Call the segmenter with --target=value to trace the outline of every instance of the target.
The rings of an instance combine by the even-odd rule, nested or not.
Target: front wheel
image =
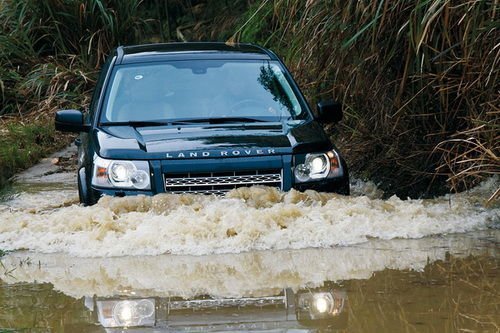
[[[89,206],[94,204],[91,199],[86,180],[85,175],[85,168],[83,168],[79,170],[77,178],[78,189],[79,199],[80,203],[84,206]]]

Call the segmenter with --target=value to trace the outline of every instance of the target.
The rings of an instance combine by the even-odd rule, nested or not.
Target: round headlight
[[[138,302],[137,307],[137,311],[138,315],[142,318],[149,317],[153,315],[155,310],[155,306],[153,302],[150,300],[145,299],[147,300],[142,300]]]
[[[330,311],[333,307],[333,299],[330,294],[324,293],[319,294],[315,295],[314,300],[314,310],[321,314],[323,313],[330,312]]]
[[[113,317],[118,326],[138,326],[142,324],[146,321],[153,320],[150,317],[154,316],[155,309],[155,305],[152,300],[147,299],[142,300],[138,301],[130,300],[132,301],[121,301],[116,304],[113,309]]]
[[[130,326],[131,324],[137,316],[136,311],[136,306],[135,302],[127,301],[123,301],[118,303],[117,303],[113,309],[113,317],[117,323],[121,326]]]
[[[135,170],[136,169],[133,163],[127,162],[112,162],[111,166],[110,167],[110,174],[109,174],[111,178],[114,182],[128,182],[130,179],[131,175]]]
[[[132,174],[130,178],[130,180],[135,188],[142,189],[144,189],[148,187],[150,182],[150,178],[147,172],[143,170],[135,170]]]
[[[324,155],[314,157],[310,162],[309,161],[311,174],[320,174],[324,173],[328,164],[327,161],[327,157]]]

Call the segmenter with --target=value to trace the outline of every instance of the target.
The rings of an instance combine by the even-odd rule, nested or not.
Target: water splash
[[[393,197],[386,200],[364,196],[353,196],[347,197],[310,191],[303,193],[294,190],[284,193],[272,188],[258,187],[235,189],[223,198],[206,196],[161,194],[153,197],[133,197],[117,198],[105,197],[94,207],[83,207],[76,205],[54,209],[53,204],[43,211],[24,208],[0,210],[0,248],[8,250],[26,249],[46,253],[62,252],[81,257],[102,257],[132,255],[182,254],[201,255],[220,253],[236,253],[259,250],[297,249],[314,247],[325,248],[337,245],[359,244],[371,238],[389,239],[400,238],[419,238],[435,234],[458,233],[497,227],[500,219],[500,207],[484,207],[492,186],[498,186],[498,182],[494,180],[470,192],[428,200],[403,200]]]

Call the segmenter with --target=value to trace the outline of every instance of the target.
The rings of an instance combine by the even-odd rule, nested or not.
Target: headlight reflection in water
[[[98,311],[98,317],[101,324],[105,327],[123,327],[146,326],[154,326],[155,322],[155,299],[131,299],[129,300],[99,300],[96,302]]]

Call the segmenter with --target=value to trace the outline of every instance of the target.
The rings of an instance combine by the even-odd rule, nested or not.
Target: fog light
[[[310,180],[310,170],[308,165],[304,164],[300,164],[295,168],[294,173],[296,180],[300,182],[305,182],[309,180]]]

